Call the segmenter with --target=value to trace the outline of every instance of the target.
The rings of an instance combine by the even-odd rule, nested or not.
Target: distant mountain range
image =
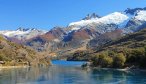
[[[89,48],[96,47],[100,45],[104,45],[104,44],[113,40],[117,39],[126,34],[132,33],[140,30],[146,27],[146,7],[144,8],[139,8],[131,9],[129,8],[122,12],[115,12],[105,16],[100,16],[94,13],[90,15],[89,13],[86,17],[79,21],[70,23],[67,27],[61,28],[63,27],[55,27],[53,28],[49,31],[44,31],[36,29],[27,29],[19,28],[18,30],[14,31],[10,31],[8,30],[4,31],[0,31],[0,35],[1,34],[10,40],[15,42],[22,43],[35,49],[39,51],[53,52],[60,55],[67,55],[68,53],[72,53],[76,51],[77,50],[85,50]]]
[[[39,35],[45,34],[47,31],[35,29],[36,28],[29,28],[31,29],[27,28],[28,29],[22,28],[18,28],[17,30],[13,30],[12,32],[12,30],[8,30],[0,31],[0,35],[1,33],[3,35],[10,40],[14,40],[12,41],[18,40],[22,42],[34,37],[38,36]]]

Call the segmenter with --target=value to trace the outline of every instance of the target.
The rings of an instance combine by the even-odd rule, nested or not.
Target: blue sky
[[[94,13],[94,12],[101,16],[117,11],[123,11],[127,8],[146,7],[146,0],[0,0],[0,30],[14,30],[18,28],[18,27],[31,28],[36,28],[41,29],[48,30],[55,26],[66,26],[71,22],[77,21],[81,19],[90,13]]]

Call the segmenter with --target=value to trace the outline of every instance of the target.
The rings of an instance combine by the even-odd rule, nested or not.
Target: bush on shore
[[[118,52],[120,51],[115,51],[111,50],[105,51],[98,53],[94,54],[93,58],[91,59],[92,65],[93,66],[97,67],[110,68],[122,68],[126,67],[135,66],[141,68],[146,68],[146,47],[139,47],[141,48],[131,49],[123,49],[125,50]]]

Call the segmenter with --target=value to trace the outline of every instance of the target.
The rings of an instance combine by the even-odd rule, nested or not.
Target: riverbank
[[[124,71],[146,71],[146,69],[139,68],[134,66],[131,66],[123,68],[108,68],[98,67],[94,67],[91,62],[87,62],[81,66],[83,69],[88,69],[86,70],[93,69],[91,70],[96,69],[107,70],[111,70]]]

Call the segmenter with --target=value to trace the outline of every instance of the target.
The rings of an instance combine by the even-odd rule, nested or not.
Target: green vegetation
[[[125,56],[121,53],[116,53],[111,51],[107,51],[105,52],[99,53],[94,56],[96,57],[92,57],[94,58],[90,61],[93,62],[93,66],[99,67],[103,67],[106,68],[104,67],[108,68],[106,67],[110,68],[114,68],[112,67],[117,68],[122,68],[124,65],[126,61],[126,60]]]
[[[91,55],[92,52],[88,50],[89,51],[77,51],[74,53],[72,53],[74,54],[67,58],[68,61],[72,60],[70,61],[89,61],[92,57],[92,53]]]
[[[100,53],[102,54],[98,54],[94,57],[93,58],[92,60],[94,65],[96,66],[103,67],[112,67],[113,60],[110,56],[109,57],[107,53]]]
[[[134,66],[134,68],[146,68],[146,48],[144,47],[139,47],[141,48],[131,49],[120,50],[114,51],[109,50],[107,51],[103,51],[98,53],[94,53],[94,56],[91,61],[93,65],[91,66],[98,67],[102,67],[106,68],[104,67],[108,68],[106,67],[111,68],[122,68]]]
[[[113,67],[116,67],[120,68],[124,66],[126,61],[126,57],[122,54],[124,53],[118,53],[117,56],[114,57],[113,60],[114,58]]]

